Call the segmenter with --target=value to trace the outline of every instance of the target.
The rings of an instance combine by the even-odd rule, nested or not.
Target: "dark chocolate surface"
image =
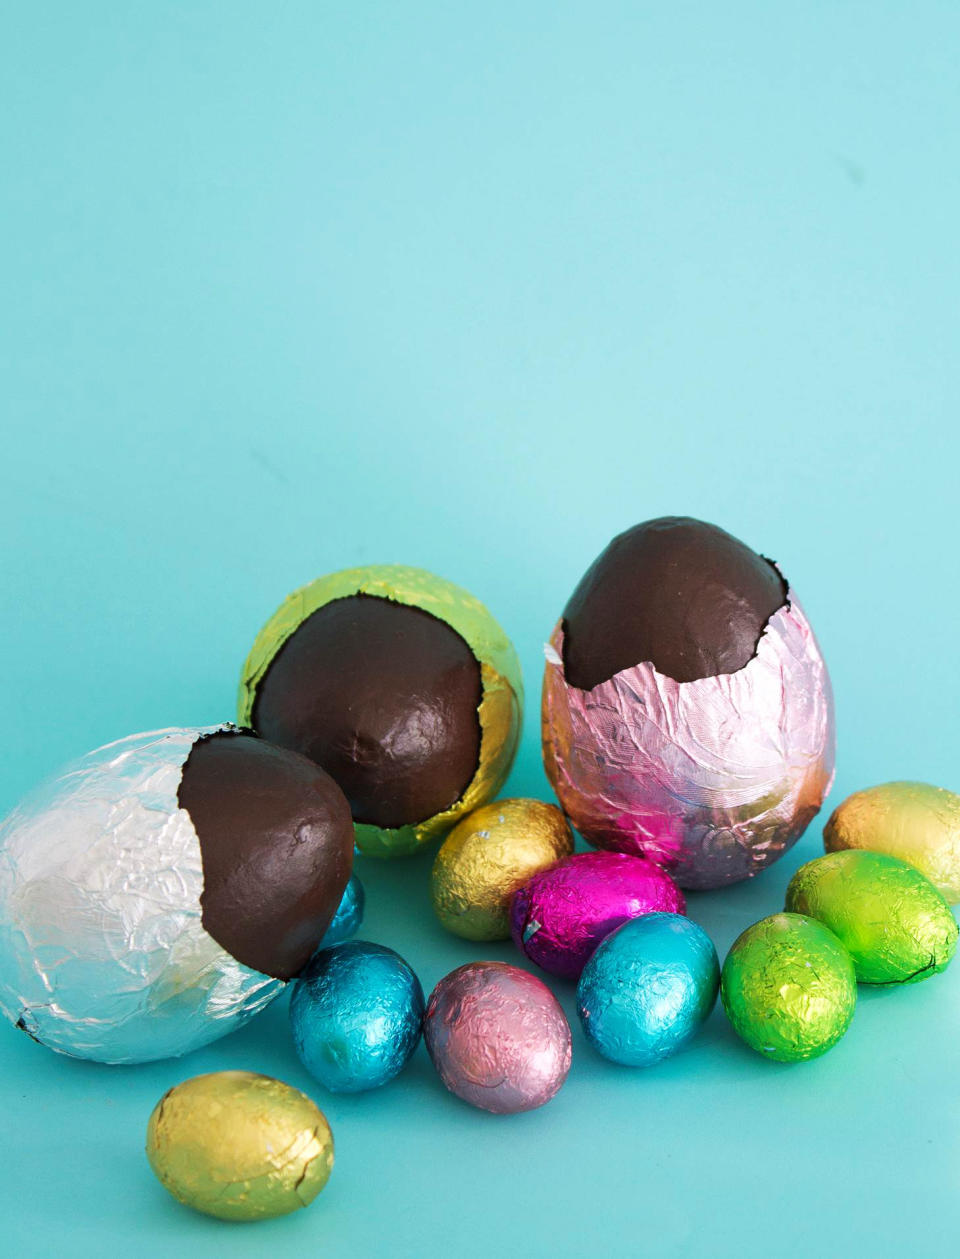
[[[564,609],[564,662],[567,681],[580,689],[590,689],[626,668],[650,661],[660,673],[681,682],[735,672],[751,660],[768,619],[786,602],[786,584],[770,562],[718,527],[685,517],[663,517],[640,524],[614,538],[584,575]]]
[[[327,770],[347,795],[355,820],[387,828],[422,822],[456,803],[477,771],[480,746],[479,706],[482,690],[480,667],[468,644],[447,624],[423,610],[376,597],[357,595],[333,601],[312,614],[281,647],[259,687],[253,713],[253,726],[268,739],[311,757]]]
[[[288,980],[307,963],[337,910],[351,872],[354,839],[352,822],[345,797],[329,775],[311,761],[248,733],[221,733],[197,741],[185,765],[178,797],[180,805],[188,811],[199,839],[203,866],[202,923],[207,932],[239,962],[274,977]]]

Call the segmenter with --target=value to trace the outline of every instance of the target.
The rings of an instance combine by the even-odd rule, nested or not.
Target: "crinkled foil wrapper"
[[[496,962],[474,962],[461,966],[442,979],[429,998],[423,1032],[430,1057],[447,1088],[467,1103],[496,1114],[516,1113],[539,1107],[551,1099],[565,1081],[571,1062],[571,1037],[569,1025],[555,997],[539,979],[516,967]]]
[[[155,1108],[148,1123],[146,1150],[151,1167],[164,1187],[184,1205],[224,1220],[251,1221],[276,1217],[309,1205],[326,1184],[333,1168],[334,1142],[326,1117],[306,1095],[277,1079],[244,1071],[224,1071],[191,1078],[168,1091]]]
[[[176,802],[183,766],[196,739],[223,727],[174,729],[130,736],[87,755],[29,796],[0,826],[0,1007],[11,1021],[57,1052],[110,1063],[133,1063],[184,1054],[240,1026],[278,995],[284,984],[240,964],[209,936],[201,924],[202,863],[199,842],[190,817]]]
[[[851,955],[859,982],[874,984],[899,984],[919,982],[945,970],[957,950],[958,926],[949,905],[933,883],[912,865],[886,854],[853,849],[828,854],[805,864],[793,876],[785,893],[785,910],[815,918],[833,932]]]
[[[543,750],[547,773],[567,814],[584,837],[598,847],[643,854],[668,869],[682,887],[705,890],[749,878],[771,864],[797,840],[818,811],[833,781],[835,748],[833,698],[828,674],[809,622],[791,593],[786,604],[768,621],[754,657],[735,673],[680,683],[661,674],[649,663],[641,663],[586,691],[568,685],[564,677],[562,620],[548,643],[542,702]]]
[[[358,875],[352,874],[349,880],[336,912],[318,946],[318,950],[331,947],[344,941],[356,934],[362,924],[365,906],[365,892]]]
[[[736,1033],[760,1054],[773,1060],[792,1062],[816,1058],[834,1046],[846,1032],[856,1010],[857,988],[853,963],[843,945],[825,926],[806,916],[782,912],[755,923],[736,939],[724,963],[721,978],[721,996],[724,1009]]]
[[[517,749],[522,718],[523,690],[519,662],[514,647],[485,605],[462,588],[423,569],[395,565],[372,565],[340,571],[317,579],[289,595],[259,633],[242,670],[238,700],[238,722],[250,727],[258,688],[280,648],[304,621],[320,608],[337,599],[364,594],[419,608],[447,623],[467,642],[481,666],[482,695],[478,715],[482,732],[478,769],[461,798],[452,807],[422,822],[397,828],[384,828],[362,823],[355,824],[357,846],[364,855],[387,857],[408,855],[444,835],[459,819],[497,794],[509,774]]]

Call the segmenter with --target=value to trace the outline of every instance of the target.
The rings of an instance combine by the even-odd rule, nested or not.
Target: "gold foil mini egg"
[[[535,799],[515,798],[496,801],[474,810],[453,829],[437,854],[431,876],[431,892],[434,909],[442,925],[456,935],[478,942],[510,938],[509,916],[511,897],[529,878],[574,852],[573,832],[559,807]]]
[[[169,1090],[155,1107],[148,1124],[146,1150],[151,1167],[165,1188],[179,1201],[199,1211],[227,1220],[257,1220],[283,1215],[308,1205],[325,1186],[333,1165],[333,1137],[323,1113],[305,1094],[272,1077],[241,1071],[225,1071],[195,1076]]]

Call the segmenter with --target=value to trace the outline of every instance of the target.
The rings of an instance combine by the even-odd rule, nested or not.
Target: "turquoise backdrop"
[[[828,809],[858,786],[911,776],[958,788],[957,557],[960,11],[955,3],[368,3],[51,3],[4,3],[0,31],[0,531],[0,650],[5,672],[0,811],[67,758],[132,731],[231,717],[239,668],[257,630],[288,590],[329,569],[381,560],[426,566],[474,590],[505,624],[524,661],[530,704],[510,793],[544,795],[536,712],[543,643],[580,573],[614,532],[645,517],[685,512],[716,521],[781,562],[815,626],[834,676],[839,718],[839,771]],[[314,1255],[335,1259],[620,1257],[952,1256],[960,1223],[960,965],[905,991],[864,991],[851,1032],[828,1057],[798,1067],[769,1064],[738,1043],[718,1011],[690,1050],[650,1072],[618,1069],[596,1057],[574,1026],[574,1070],[548,1108],[508,1120],[472,1111],[443,1091],[422,1049],[399,1081],[375,1094],[333,1098],[311,1083],[292,1052],[282,1003],[236,1036],[184,1059],[124,1070],[65,1060],[0,1025],[0,1209],[9,1253],[56,1257]],[[142,1152],[147,1115],[165,1089],[189,1075],[226,1066],[265,1070],[312,1092],[335,1129],[338,1159],[330,1185],[312,1209],[267,1225],[229,1227],[180,1209],[154,1181]],[[429,855],[391,866],[359,862],[368,893],[367,936],[401,950],[429,986],[471,956],[517,960],[510,945],[476,948],[442,933],[428,909]],[[744,926],[779,907],[790,873],[819,850],[823,813],[794,851],[756,883],[690,900],[722,954]]]

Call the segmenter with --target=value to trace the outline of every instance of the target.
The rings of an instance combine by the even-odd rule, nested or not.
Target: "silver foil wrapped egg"
[[[332,781],[312,763],[232,727],[167,730],[130,736],[87,755],[33,793],[0,826],[0,1010],[34,1039],[61,1053],[111,1063],[131,1063],[184,1054],[240,1026],[281,992],[285,981],[305,964],[334,914],[350,873],[352,831],[348,805]],[[307,868],[315,872],[313,884],[303,878]],[[183,803],[187,787],[192,813]]]

